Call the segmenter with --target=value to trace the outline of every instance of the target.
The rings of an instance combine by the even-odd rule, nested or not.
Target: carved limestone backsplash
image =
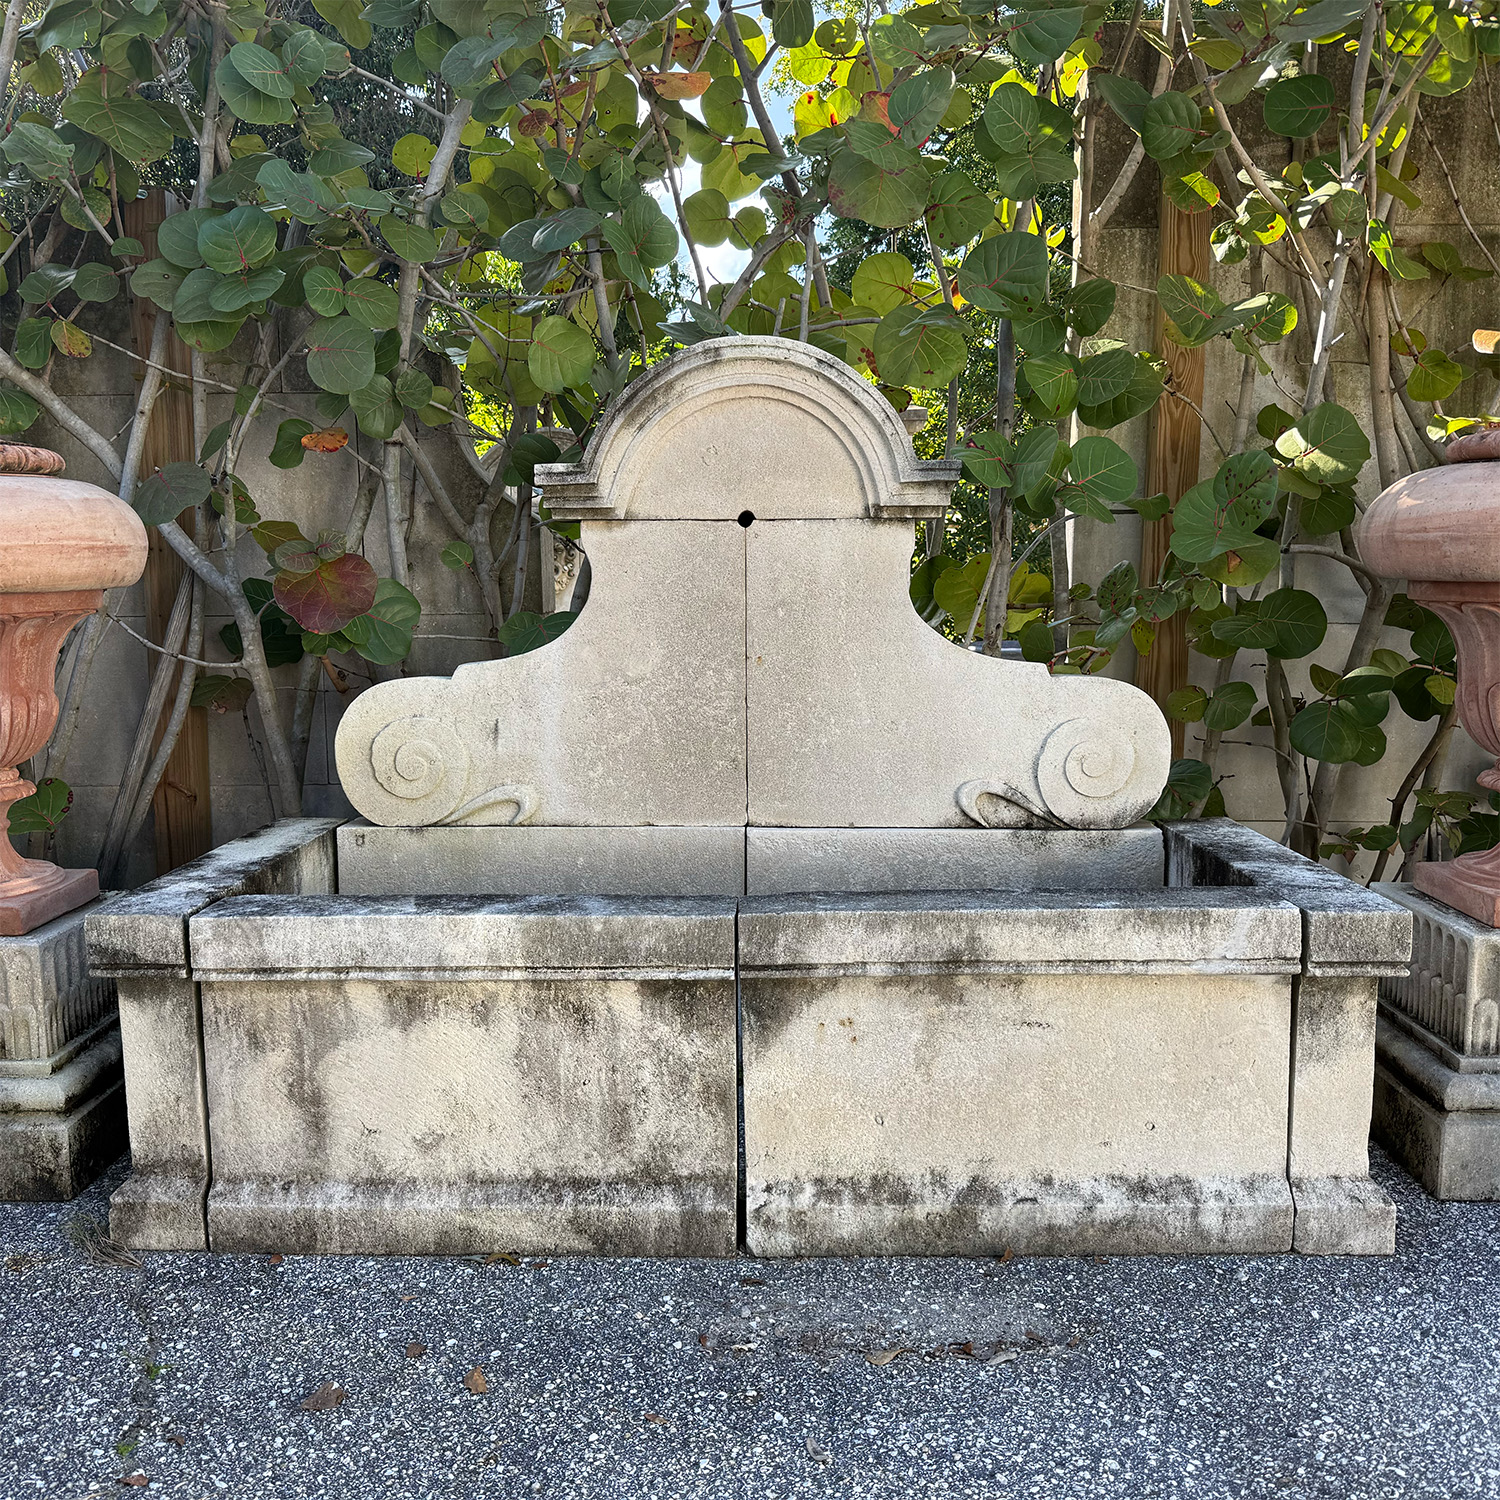
[[[1121,827],[1137,820],[1157,801],[1169,767],[1169,732],[1148,696],[1117,680],[1050,675],[1042,665],[984,657],[946,641],[917,618],[906,592],[914,522],[942,515],[959,471],[956,461],[918,462],[895,410],[837,359],[787,339],[732,338],[695,345],[638,380],[592,438],[582,465],[537,470],[553,516],[578,521],[593,580],[588,605],[566,634],[517,658],[464,665],[450,678],[407,678],[371,687],[348,708],[337,736],[337,764],[348,797],[371,822],[395,826],[544,824],[570,826]]]

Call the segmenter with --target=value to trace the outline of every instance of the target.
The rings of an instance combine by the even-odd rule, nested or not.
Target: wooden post
[[[1149,418],[1146,494],[1166,493],[1174,504],[1198,481],[1201,449],[1201,423],[1197,411],[1203,407],[1205,349],[1185,349],[1165,337],[1163,312],[1157,304],[1155,346],[1170,371],[1166,390]],[[1207,284],[1210,265],[1210,213],[1187,214],[1162,195],[1159,219],[1159,275],[1182,274]],[[1136,681],[1164,710],[1169,694],[1188,685],[1188,651],[1184,610],[1159,624],[1151,652],[1138,658]],[[1167,557],[1172,535],[1171,515],[1143,525],[1140,574],[1143,585],[1155,582]],[[1173,758],[1183,755],[1185,725],[1175,721],[1171,724]],[[1187,397],[1192,405],[1173,396],[1173,390]]]
[[[165,873],[212,849],[210,773],[206,708],[191,707],[153,800],[157,874]],[[174,333],[168,341],[167,364],[184,378],[169,382],[156,401],[142,455],[142,477],[168,462],[195,460],[191,398],[187,380],[190,369],[189,350]],[[153,528],[149,532],[149,551],[144,580],[147,634],[160,644],[185,565]],[[167,214],[164,190],[151,188],[146,196],[121,207],[126,233],[141,241],[149,258],[157,255],[157,228]],[[150,349],[158,309],[146,298],[133,297],[131,312],[136,349],[144,356]],[[190,535],[196,528],[191,509],[177,519]],[[171,705],[169,697],[153,741],[159,743]]]

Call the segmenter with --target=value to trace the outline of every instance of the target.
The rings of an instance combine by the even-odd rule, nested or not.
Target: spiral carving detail
[[[1109,803],[1128,786],[1136,765],[1136,749],[1130,737],[1100,720],[1072,719],[1056,727],[1044,743],[1036,765],[1037,784],[1048,810],[1063,822],[1080,828],[1113,826],[1115,820]]]
[[[370,758],[374,779],[387,794],[409,802],[428,802],[421,810],[423,823],[436,822],[452,812],[464,794],[469,772],[469,756],[459,737],[442,721],[428,716],[416,715],[394,721],[380,730],[371,743]]]

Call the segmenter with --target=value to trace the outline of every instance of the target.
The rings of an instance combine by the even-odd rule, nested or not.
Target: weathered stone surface
[[[118,1157],[125,1144],[125,1105],[119,1031],[109,1018],[46,1059],[22,1062],[0,1061],[0,1201],[65,1201],[73,1198]]]
[[[752,825],[901,827],[1036,826],[1049,820],[1080,828],[1121,828],[1143,815],[1158,798],[1171,754],[1167,727],[1155,705],[1132,685],[1095,677],[1053,676],[1040,664],[990,658],[956,648],[926,625],[910,606],[911,527],[896,522],[757,520],[747,537],[749,820]]]
[[[954,893],[946,892],[790,896],[747,899],[739,908],[741,972],[821,973],[844,969],[878,972],[1030,972],[1063,966],[1079,972],[1295,973],[1301,937],[1297,909],[1264,892],[1196,888],[1145,893],[1081,892]]]
[[[1395,1251],[1395,1207],[1385,1192],[1365,1176],[1350,1177],[1299,1178],[1294,1174],[1290,1182],[1295,1211],[1293,1247],[1298,1253],[1320,1255],[1390,1255]]]
[[[463,667],[450,679],[410,678],[372,686],[347,709],[336,742],[339,773],[352,803],[374,824],[409,826],[531,823],[562,826],[1125,827],[1154,805],[1169,769],[1169,734],[1158,708],[1136,688],[1096,677],[1051,677],[1042,666],[983,657],[946,642],[915,615],[906,587],[915,518],[942,514],[959,465],[918,462],[891,406],[836,358],[788,340],[741,338],[689,348],[634,383],[591,439],[581,467],[543,466],[537,475],[555,517],[579,520],[594,583],[584,612],[562,639],[516,658]],[[767,437],[797,453],[796,464],[765,465]]]
[[[670,827],[566,828],[540,826],[501,827],[381,828],[359,819],[338,829],[340,892],[347,895],[408,894],[460,894],[741,895],[818,891],[1004,889],[1136,890],[1162,887],[1164,844],[1153,825],[1122,830]]]
[[[128,1111],[133,1173],[111,1199],[111,1232],[120,1242],[144,1249],[206,1249],[204,1206],[210,1174],[198,986],[189,973],[188,917],[219,899],[245,891],[330,892],[334,884],[334,819],[291,819],[225,845],[134,892],[115,897],[87,916],[85,924],[91,972],[116,977],[125,1070],[129,1083]]]
[[[118,895],[89,913],[86,926],[89,971],[97,976],[116,977],[147,970],[187,976],[187,917],[215,901],[240,893],[331,892],[335,887],[335,851],[333,835],[339,819],[284,819],[263,830],[219,846],[198,859],[130,893]]]
[[[213,1185],[207,1198],[213,1248],[454,1254],[502,1247],[548,1252],[704,1255],[733,1254],[736,1230],[734,904],[635,898],[240,898],[218,904],[190,924],[195,970],[201,981]]]
[[[751,896],[817,891],[1052,890],[1128,890],[1161,888],[1163,881],[1163,842],[1158,828],[1150,826],[1116,830],[817,828],[749,828],[746,832],[746,889]]]
[[[1368,1141],[1372,1099],[1372,1043],[1375,1024],[1377,979],[1370,977],[1336,977],[1303,976],[1293,986],[1292,1062],[1293,1078],[1289,1168],[1292,1179],[1364,1179],[1368,1178]]]
[[[114,1021],[115,986],[108,980],[91,976],[86,967],[85,918],[91,907],[72,912],[23,936],[0,938],[0,1199],[65,1200],[77,1195],[125,1146],[120,1037]]]
[[[1381,979],[1374,1108],[1374,1133],[1439,1199],[1500,1200],[1500,953],[1500,933],[1410,885],[1380,885],[1379,892],[1411,913],[1415,926],[1411,974]]]
[[[1007,1247],[1028,1253],[1286,1250],[1292,1243],[1292,1199],[1285,1179],[1290,981],[1278,975],[983,973],[975,965],[947,972],[805,978],[742,973],[747,1237],[759,1254],[998,1253]]]
[[[659,827],[583,828],[547,826],[384,828],[359,820],[338,829],[339,888],[345,895],[456,894],[738,895],[745,881],[745,836],[742,827]]]
[[[1500,1070],[1500,932],[1405,884],[1389,883],[1376,887],[1382,896],[1412,912],[1414,927],[1412,959],[1409,975],[1391,977],[1381,985],[1381,1000],[1420,1028],[1446,1065],[1461,1072]]]
[[[1387,899],[1291,851],[1263,835],[1226,818],[1167,823],[1163,827],[1167,843],[1168,885],[1253,886],[1274,889],[1281,898],[1295,902],[1303,913],[1305,972],[1315,975],[1404,975],[1411,955],[1411,917]]]
[[[85,917],[100,910],[103,902],[72,913],[24,936],[0,938],[0,1061],[40,1060],[52,1057],[75,1039],[94,1029],[114,1008],[114,987],[105,979],[89,973],[85,940]]]
[[[403,678],[368,689],[346,711],[335,742],[339,777],[353,805],[372,822],[391,825],[536,823],[563,826],[744,825],[744,530],[731,518],[717,522],[589,523],[582,543],[589,557],[593,582],[587,607],[563,637],[543,648],[501,661],[465,665],[452,678]]]
[[[190,922],[195,977],[201,979],[435,977],[512,977],[594,971],[657,978],[704,975],[732,978],[734,963],[734,905],[731,901],[693,898],[625,897],[306,897],[244,896],[217,904]]]
[[[1409,1031],[1382,1017],[1378,1030],[1373,1124],[1375,1135],[1435,1197],[1445,1200],[1500,1201],[1500,1078],[1493,1074],[1463,1074],[1451,1069]]]

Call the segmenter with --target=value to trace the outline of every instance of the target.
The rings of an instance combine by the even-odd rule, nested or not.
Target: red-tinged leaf
[[[889,115],[889,92],[872,90],[864,92],[861,98],[862,105],[860,117],[876,121],[884,125],[895,135],[896,127],[892,125]]]
[[[698,98],[706,92],[712,81],[712,75],[707,72],[672,72],[647,75],[647,79],[660,97],[672,100]]]
[[[339,426],[304,434],[301,438],[301,446],[306,450],[324,453],[331,453],[339,451],[347,445],[349,438],[347,431]]]
[[[308,572],[296,574],[280,572],[275,579],[273,592],[276,603],[306,631],[317,635],[331,635],[358,616],[366,613],[374,603],[378,579],[374,568],[358,554],[345,554]]]

